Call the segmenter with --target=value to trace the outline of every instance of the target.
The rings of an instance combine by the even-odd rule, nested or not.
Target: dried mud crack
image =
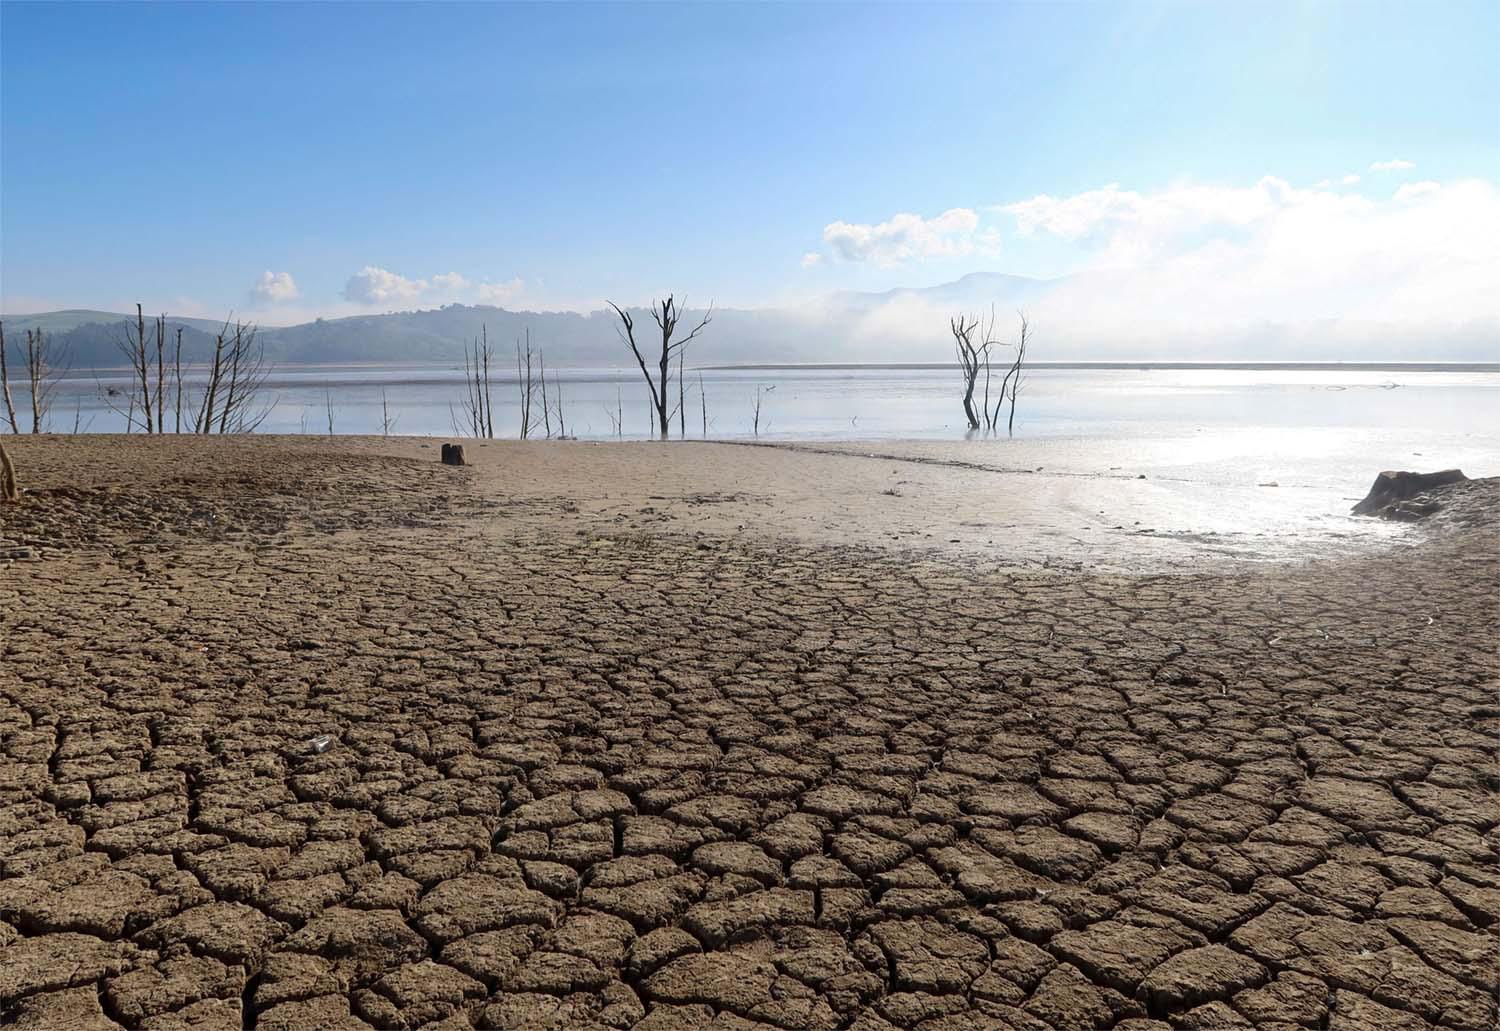
[[[50,445],[20,451],[37,494],[0,518],[0,536],[36,553],[0,568],[0,1023],[39,1028],[850,1029],[1494,1029],[1500,978],[1500,705],[1495,616],[1500,563],[1491,529],[1464,529],[1385,556],[1231,575],[1130,577],[1022,574],[878,552],[639,532],[584,518],[553,525],[561,501],[488,497],[465,471],[379,456],[376,445]]]

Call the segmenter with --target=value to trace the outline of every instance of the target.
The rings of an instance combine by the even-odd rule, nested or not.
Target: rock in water
[[[1375,515],[1387,518],[1397,517],[1397,506],[1423,492],[1469,479],[1460,470],[1452,469],[1431,473],[1419,473],[1407,471],[1384,471],[1380,473],[1366,497],[1353,507],[1352,515]]]
[[[443,443],[441,453],[441,463],[448,465],[462,466],[466,464],[463,445],[459,444],[453,444]]]

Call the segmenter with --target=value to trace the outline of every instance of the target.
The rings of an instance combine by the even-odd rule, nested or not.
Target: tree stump
[[[466,464],[463,445],[459,444],[453,444],[443,443],[441,451],[441,462],[446,465],[461,466]]]

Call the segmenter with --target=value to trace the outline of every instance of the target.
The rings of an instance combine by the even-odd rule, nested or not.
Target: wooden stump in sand
[[[462,466],[466,464],[463,445],[459,444],[452,444],[444,443],[442,447],[441,458],[442,463],[446,465]]]

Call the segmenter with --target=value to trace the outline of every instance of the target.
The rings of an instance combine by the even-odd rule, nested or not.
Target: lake
[[[1036,368],[1027,372],[1017,402],[1016,438],[1105,438],[1115,441],[1213,439],[1216,461],[1245,455],[1297,457],[1300,466],[1360,462],[1362,475],[1369,465],[1490,465],[1500,453],[1500,373],[1415,366],[1407,368]],[[955,368],[779,368],[688,370],[685,408],[688,437],[705,436],[716,438],[753,439],[756,396],[760,395],[759,437],[768,440],[830,441],[891,439],[960,440],[968,436],[960,404],[960,377]],[[395,434],[451,437],[465,382],[461,366],[426,364],[282,367],[273,370],[263,392],[270,409],[260,432],[327,434],[330,408],[336,434],[380,434],[383,398]],[[553,397],[560,391],[566,434],[586,439],[645,438],[651,433],[645,391],[638,369],[549,369]],[[121,432],[125,419],[110,408],[108,391],[128,388],[124,371],[72,373],[58,384],[51,422],[53,431]],[[520,424],[519,393],[514,373],[492,383],[495,435],[515,438]],[[25,408],[25,391],[16,391],[17,408]],[[552,433],[561,432],[554,412]]]

